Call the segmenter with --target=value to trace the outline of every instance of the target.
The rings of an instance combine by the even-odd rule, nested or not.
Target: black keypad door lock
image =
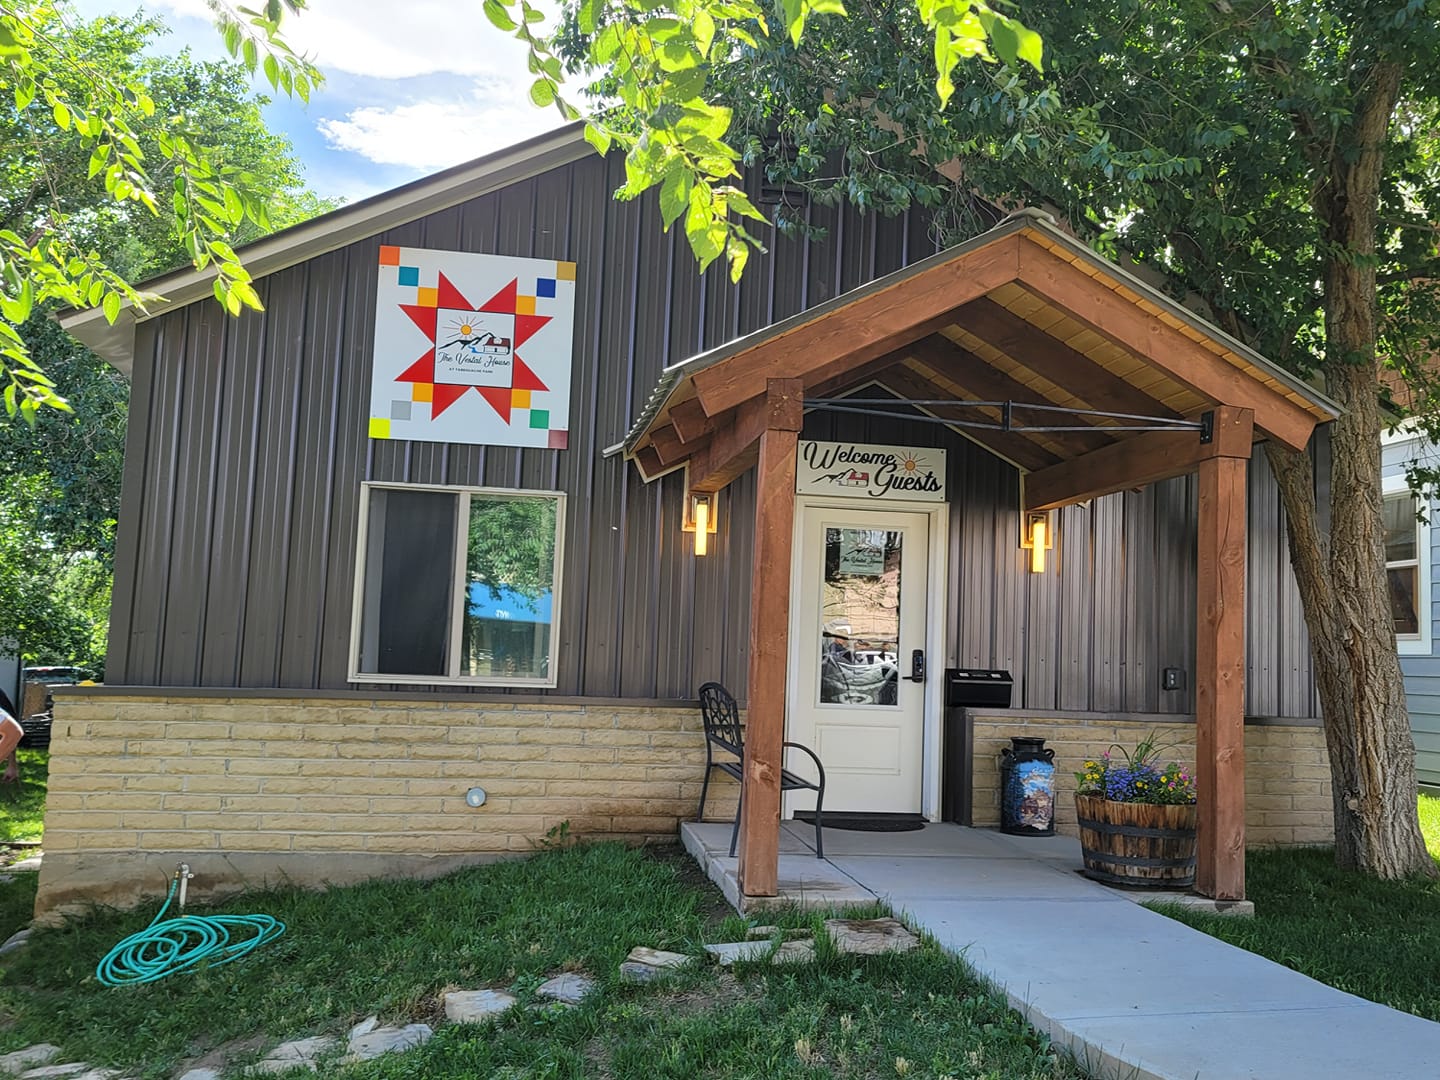
[[[917,649],[912,651],[911,662],[911,674],[905,678],[909,681],[923,683],[925,679],[925,659],[924,650]]]

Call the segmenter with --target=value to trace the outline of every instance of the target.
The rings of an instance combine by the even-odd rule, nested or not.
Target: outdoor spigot
[[[179,884],[178,901],[179,908],[183,910],[186,901],[188,881],[196,876],[190,870],[188,863],[181,863],[177,868],[174,875]]]

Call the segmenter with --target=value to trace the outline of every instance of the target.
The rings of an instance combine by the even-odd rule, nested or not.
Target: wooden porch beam
[[[698,447],[690,457],[689,490],[696,492],[712,492],[720,490],[757,463],[760,438],[766,430],[775,429],[799,431],[803,425],[804,384],[798,379],[770,379],[764,394],[744,402],[729,419],[719,424],[709,440]]]
[[[1044,404],[1050,400],[942,335],[935,335],[909,346],[909,355],[963,388],[979,400],[1012,400],[1018,403],[1033,402]],[[1094,431],[1045,433],[1044,439],[1062,447],[1068,455],[1085,453],[1116,442],[1117,435],[1105,433],[1103,428],[1095,426]],[[1021,421],[1042,424],[1048,416],[1055,424],[1086,423],[1083,419],[1061,414],[1030,413],[1022,414]]]
[[[820,311],[804,324],[694,374],[693,382],[706,414],[712,418],[736,407],[756,394],[768,379],[792,377],[816,381],[829,377],[815,374],[823,369],[868,362],[913,339],[918,326],[1017,278],[1020,236],[1008,236],[830,310]]]
[[[662,465],[667,466],[675,464],[687,455],[686,447],[672,424],[666,424],[650,432],[650,445],[655,451]]]
[[[961,434],[988,451],[1025,470],[1042,469],[1057,463],[1059,459],[1047,450],[1018,433],[1009,433],[997,430],[956,428]],[[921,400],[947,397],[949,392],[926,379],[911,367],[893,367],[877,379],[884,386],[903,397]],[[974,411],[934,406],[921,410],[942,419],[962,421],[977,419]]]
[[[691,398],[671,406],[669,410],[669,421],[682,442],[694,443],[713,431],[713,424],[706,415],[697,398]]]
[[[1247,459],[1216,456],[1200,462],[1198,476],[1197,625],[1196,654],[1196,755],[1199,819],[1196,889],[1202,894],[1220,900],[1239,900],[1245,897],[1245,791],[1244,718]]]
[[[1238,405],[1254,412],[1257,426],[1282,443],[1303,451],[1318,421],[1306,409],[1131,302],[1041,246],[1023,238],[1019,240],[1020,282],[1070,317],[1131,352],[1206,399]]]
[[[803,420],[803,384],[797,379],[768,380],[766,424],[759,437],[750,615],[748,699],[737,879],[742,895],[775,896],[778,891],[778,862],[790,596],[798,436]]]
[[[1250,410],[1221,406],[1214,410],[1214,431],[1211,443],[1202,443],[1198,432],[1191,430],[1148,432],[1025,476],[1023,487],[1023,508],[1029,510],[1051,509],[1194,472],[1202,462],[1220,457],[1248,459],[1253,445],[1253,414]]]
[[[981,298],[966,305],[957,312],[956,323],[1019,364],[1082,399],[1093,409],[1147,415],[1177,417],[1177,413],[1090,358],[988,298]]]

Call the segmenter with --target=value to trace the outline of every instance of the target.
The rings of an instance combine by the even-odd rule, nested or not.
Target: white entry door
[[[827,782],[824,810],[884,813],[921,812],[925,682],[914,679],[915,652],[926,648],[930,517],[924,513],[804,506],[798,515],[792,617],[787,739],[813,747],[825,767]],[[787,766],[805,775],[814,772],[806,757],[788,750]],[[813,793],[795,792],[787,809],[813,809]]]

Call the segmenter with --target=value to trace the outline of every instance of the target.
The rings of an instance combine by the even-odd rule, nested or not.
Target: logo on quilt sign
[[[386,246],[380,252],[369,434],[371,438],[563,449],[567,446],[576,269],[575,263]]]

